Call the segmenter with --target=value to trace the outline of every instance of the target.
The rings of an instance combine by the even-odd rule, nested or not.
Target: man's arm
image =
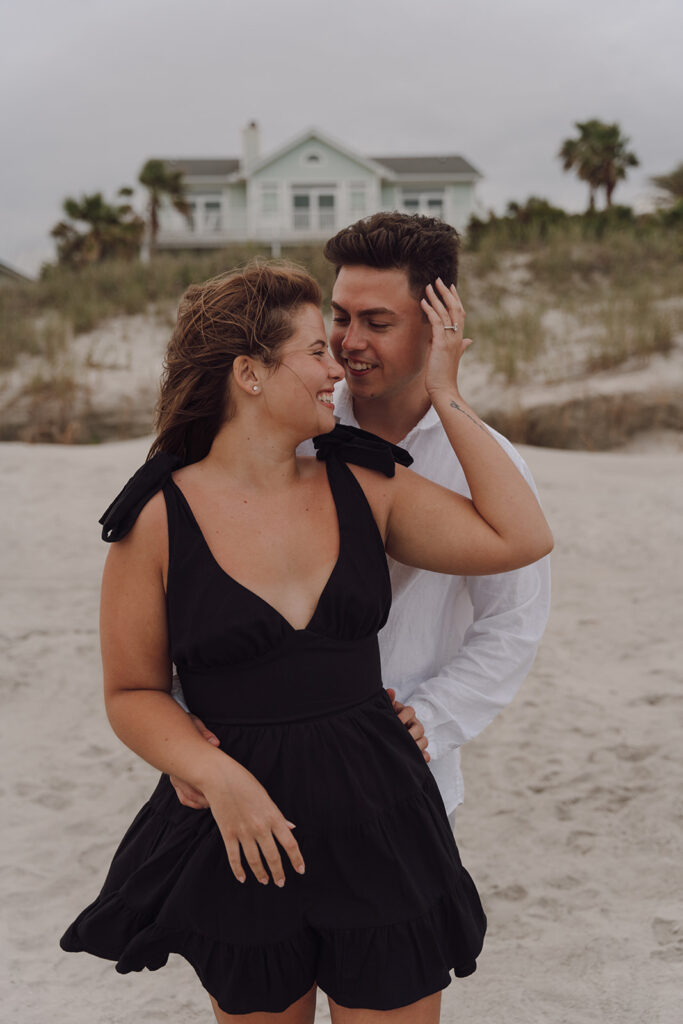
[[[473,607],[474,619],[457,654],[439,669],[438,674],[424,681],[410,696],[410,702],[429,739],[429,749],[433,760],[476,737],[514,697],[531,667],[548,618],[550,598],[549,556],[537,562],[520,570],[502,574],[468,578],[466,584]]]

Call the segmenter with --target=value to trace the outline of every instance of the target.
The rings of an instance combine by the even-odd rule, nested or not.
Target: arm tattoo
[[[453,400],[451,400],[450,405],[453,408],[461,412],[477,426],[482,430],[488,434],[488,432],[482,423],[481,423],[460,406]]]

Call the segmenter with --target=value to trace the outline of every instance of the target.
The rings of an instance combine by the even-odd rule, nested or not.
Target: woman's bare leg
[[[351,1009],[340,1006],[328,997],[332,1024],[439,1024],[442,992],[438,992],[409,1005],[394,1010],[384,1011],[361,1009]]]
[[[317,986],[314,985],[305,995],[280,1013],[262,1012],[255,1012],[244,1014],[229,1014],[221,1011],[214,999],[210,996],[217,1024],[314,1024]]]

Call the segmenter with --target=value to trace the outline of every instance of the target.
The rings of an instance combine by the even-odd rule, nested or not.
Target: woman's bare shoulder
[[[165,498],[161,490],[153,495],[142,508],[129,532],[120,540],[111,545],[110,553],[113,557],[140,560],[157,564],[164,567],[168,560],[168,522]]]

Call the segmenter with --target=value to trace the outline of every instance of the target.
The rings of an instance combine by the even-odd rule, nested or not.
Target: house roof
[[[314,129],[310,129],[277,150],[267,154],[258,160],[250,170],[261,169],[301,142],[313,137],[335,148],[368,167],[380,173],[386,170],[388,178],[429,176],[434,177],[464,176],[471,177],[481,177],[480,172],[461,156],[453,155],[365,157]],[[161,158],[170,169],[179,171],[190,177],[225,177],[237,174],[242,170],[239,158]]]
[[[481,177],[480,173],[470,163],[460,156],[454,155],[445,155],[441,156],[409,156],[405,157],[389,156],[378,156],[371,158],[377,163],[388,168],[396,174],[401,176],[410,175],[450,175],[454,174]]]
[[[0,277],[7,278],[17,281],[21,281],[32,282],[34,279],[28,275],[20,271],[3,261],[0,261]]]
[[[232,174],[239,169],[240,163],[239,159],[233,158],[161,158],[170,170],[179,171],[190,176],[224,176]]]

